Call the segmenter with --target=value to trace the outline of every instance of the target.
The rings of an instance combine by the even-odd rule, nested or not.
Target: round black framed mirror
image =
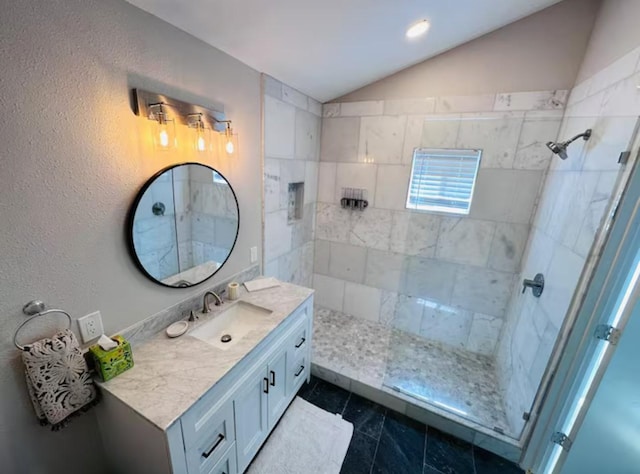
[[[214,168],[198,163],[183,163],[165,168],[148,180],[137,195],[130,212],[128,233],[130,250],[136,264],[145,275],[155,282],[168,287],[181,288],[194,286],[213,276],[227,261],[236,243],[239,229],[239,207],[235,192],[226,178]]]

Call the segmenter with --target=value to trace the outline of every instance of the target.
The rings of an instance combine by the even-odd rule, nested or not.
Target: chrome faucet
[[[215,305],[218,306],[222,304],[223,304],[223,300],[216,293],[211,291],[207,291],[204,295],[203,300],[203,308],[202,312],[204,313],[208,313],[211,311],[209,303],[209,296],[213,296],[216,300]]]

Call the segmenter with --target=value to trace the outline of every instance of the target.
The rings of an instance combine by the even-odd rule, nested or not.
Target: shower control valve
[[[540,297],[543,292],[544,286],[544,278],[543,274],[539,273],[535,275],[534,280],[526,279],[523,280],[523,286],[522,293],[524,294],[527,288],[531,287],[532,291],[534,297]]]

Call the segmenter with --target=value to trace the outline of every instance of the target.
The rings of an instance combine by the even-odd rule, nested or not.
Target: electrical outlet
[[[258,251],[256,246],[250,248],[250,263],[256,263],[258,259]]]
[[[90,314],[89,314],[78,319],[78,325],[83,343],[87,343],[90,341],[99,337],[103,334],[103,327],[100,310]]]

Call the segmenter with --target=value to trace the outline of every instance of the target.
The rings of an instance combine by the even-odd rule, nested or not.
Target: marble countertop
[[[249,293],[242,287],[240,299],[233,302],[226,301],[221,307],[211,305],[213,311],[191,325],[195,327],[202,325],[239,301],[244,301],[271,310],[270,314],[264,317],[263,323],[256,327],[233,346],[226,350],[220,350],[186,333],[180,337],[172,339],[165,335],[164,329],[146,341],[133,348],[134,367],[110,381],[98,383],[101,389],[110,393],[162,430],[166,430],[249,353],[274,329],[308,298],[314,290],[282,282],[280,286]]]

